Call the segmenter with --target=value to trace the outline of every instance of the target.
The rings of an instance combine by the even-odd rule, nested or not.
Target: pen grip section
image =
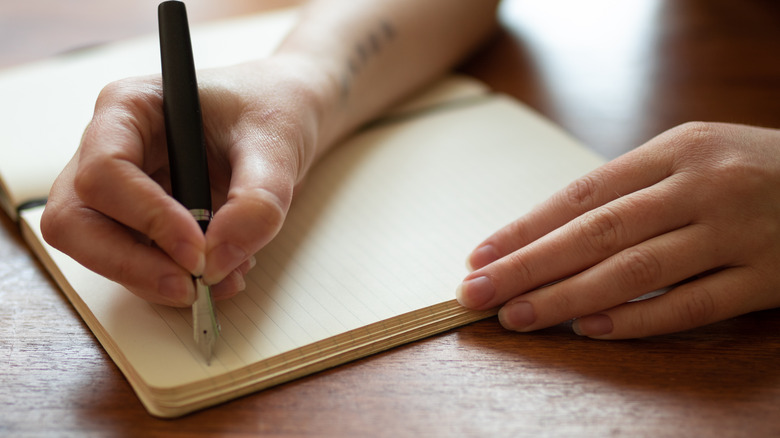
[[[211,211],[210,186],[202,117],[198,89],[186,10],[184,3],[179,1],[165,1],[158,6],[158,14],[163,86],[163,106],[172,191],[172,196],[189,210],[204,210]]]

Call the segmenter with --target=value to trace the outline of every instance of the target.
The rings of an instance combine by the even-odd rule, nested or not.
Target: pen
[[[163,85],[163,109],[173,197],[188,209],[205,233],[212,216],[210,188],[202,118],[185,4],[180,1],[165,1],[158,6],[158,16]],[[209,365],[220,329],[216,319],[210,288],[199,278],[193,278],[196,290],[196,298],[192,308],[194,337],[199,350]]]

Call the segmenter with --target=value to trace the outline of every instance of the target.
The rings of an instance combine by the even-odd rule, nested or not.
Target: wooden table
[[[524,336],[503,331],[493,318],[172,421],[149,417],[114,364],[21,241],[13,222],[0,214],[0,436],[203,436],[212,435],[447,436],[780,436],[780,310],[759,312],[685,333],[632,341],[604,342],[580,339],[564,325]],[[462,69],[532,105],[604,155],[612,158],[666,129],[690,119],[728,121],[780,127],[780,3],[769,0],[636,0],[629,2],[600,0],[506,1],[502,8],[503,31]],[[154,1],[110,2],[93,0],[0,2],[0,67],[45,57],[64,50],[154,31]],[[286,1],[223,0],[219,2],[191,2],[192,22],[256,11],[290,3]]]

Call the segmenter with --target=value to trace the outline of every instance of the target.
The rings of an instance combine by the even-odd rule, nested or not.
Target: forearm
[[[495,27],[497,0],[367,0],[363,1],[315,0],[304,9],[300,22],[278,50],[277,55],[302,56],[313,62],[318,77],[323,79],[318,86],[319,94],[317,98],[321,105],[320,129],[315,155],[319,155],[338,139],[346,135],[391,105],[450,69],[489,36]]]
[[[493,0],[316,0],[304,10],[299,24],[272,57],[238,65],[200,71],[198,81],[214,206],[216,212],[205,236],[186,209],[165,193],[167,166],[160,82],[156,77],[135,78],[113,83],[102,91],[95,106],[95,114],[84,134],[79,150],[55,183],[40,225],[48,242],[96,272],[118,282],[146,300],[170,305],[190,306],[193,299],[192,275],[203,276],[217,298],[229,297],[244,287],[243,276],[252,264],[252,255],[266,245],[282,227],[296,184],[303,179],[308,168],[326,148],[404,96],[450,68],[490,32],[495,16]],[[93,241],[73,238],[85,234],[101,237]]]

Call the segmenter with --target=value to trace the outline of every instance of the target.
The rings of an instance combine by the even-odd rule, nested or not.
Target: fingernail
[[[184,306],[190,305],[194,302],[195,296],[195,289],[192,279],[188,277],[180,275],[168,275],[163,277],[159,281],[159,294],[171,303],[171,305]]]
[[[246,281],[244,276],[241,272],[237,271],[234,271],[233,275],[236,277],[235,280],[237,291],[244,291],[246,288]]]
[[[579,318],[572,323],[572,329],[577,335],[594,337],[592,336],[600,336],[610,334],[613,330],[613,324],[611,319],[608,315],[598,314]]]
[[[253,255],[249,259],[244,262],[239,266],[238,271],[243,275],[245,275],[257,264],[256,259]]]
[[[466,264],[469,271],[473,271],[489,264],[498,259],[499,255],[497,249],[491,243],[478,248],[473,251],[467,260]]]
[[[456,300],[463,306],[469,308],[480,308],[491,300],[495,294],[495,289],[490,279],[484,276],[481,276],[476,278],[465,281],[460,285],[456,291]]]
[[[510,303],[501,308],[498,314],[498,318],[502,326],[510,330],[520,331],[533,324],[536,320],[536,316],[534,308],[532,304],[526,301],[518,301],[520,302]]]
[[[172,249],[171,257],[180,265],[186,269],[196,277],[201,275],[204,269],[206,261],[205,254],[203,253],[201,248],[189,242],[178,242]]]
[[[238,246],[232,244],[224,243],[211,250],[207,255],[207,261],[203,276],[204,281],[208,284],[212,285],[222,280],[248,258],[246,252]]]
[[[229,298],[234,296],[246,289],[246,282],[242,273],[237,270],[232,272],[223,280],[211,287],[212,295],[215,300],[219,300]]]

